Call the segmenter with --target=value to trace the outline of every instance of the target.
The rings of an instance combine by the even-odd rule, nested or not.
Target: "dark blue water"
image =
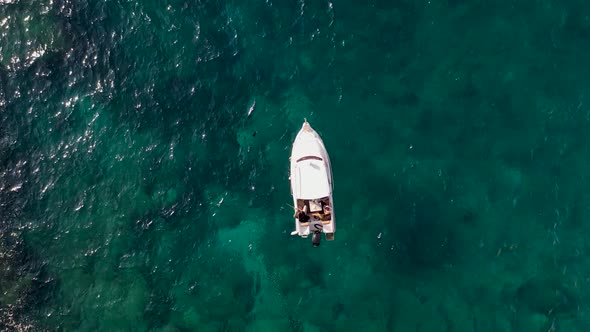
[[[590,237],[589,148],[590,5],[582,1],[415,1],[309,2],[128,1],[0,0],[0,329],[10,331],[114,331],[588,331],[590,265],[586,241]],[[338,230],[335,241],[313,248],[309,240],[289,236],[293,226],[288,168],[291,144],[305,117],[322,136],[332,161]]]

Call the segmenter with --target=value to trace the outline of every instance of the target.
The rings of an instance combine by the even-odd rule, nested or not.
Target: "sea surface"
[[[363,331],[454,332],[515,331],[590,332],[590,2],[581,0],[462,1],[458,0],[316,0],[226,0],[0,0],[0,331],[294,331],[298,332]],[[334,197],[338,228],[334,240],[312,248],[311,240],[289,235],[295,226],[288,178],[290,146],[305,118],[320,133],[330,155],[334,176]]]

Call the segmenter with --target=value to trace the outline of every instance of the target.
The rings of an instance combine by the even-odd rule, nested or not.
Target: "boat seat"
[[[323,211],[323,208],[321,202],[317,202],[313,200],[310,200],[309,203],[309,211],[313,213],[315,213]]]

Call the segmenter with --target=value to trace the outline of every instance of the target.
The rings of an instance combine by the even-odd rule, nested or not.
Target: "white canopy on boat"
[[[331,189],[328,172],[325,164],[323,160],[319,160],[317,159],[307,159],[297,162],[295,167],[298,174],[296,183],[294,183],[293,192],[294,196],[299,199],[317,199],[329,196],[331,193]]]

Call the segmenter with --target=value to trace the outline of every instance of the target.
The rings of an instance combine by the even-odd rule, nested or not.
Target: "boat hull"
[[[293,198],[295,229],[291,234],[306,238],[311,234],[325,233],[327,240],[333,240],[336,228],[333,199],[333,180],[330,159],[322,139],[306,120],[294,140],[290,158],[290,177],[291,191]],[[314,236],[314,247],[317,240],[319,236]]]

